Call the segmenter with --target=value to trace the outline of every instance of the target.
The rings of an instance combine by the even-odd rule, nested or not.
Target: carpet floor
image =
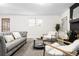
[[[28,39],[26,44],[19,49],[13,56],[43,56],[43,50],[39,50],[33,49],[33,39]],[[48,56],[48,55],[47,54],[47,56]]]

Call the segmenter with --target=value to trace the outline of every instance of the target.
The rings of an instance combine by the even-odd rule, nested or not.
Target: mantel
[[[75,23],[79,22],[79,18],[75,18],[77,19],[70,20],[70,23]]]

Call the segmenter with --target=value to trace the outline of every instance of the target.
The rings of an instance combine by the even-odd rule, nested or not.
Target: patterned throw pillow
[[[4,35],[4,37],[7,43],[12,42],[14,39],[12,35]]]
[[[12,33],[15,39],[21,38],[21,36],[19,32],[14,32]]]

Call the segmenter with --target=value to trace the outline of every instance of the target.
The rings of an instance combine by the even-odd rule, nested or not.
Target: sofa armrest
[[[2,35],[1,37],[0,35],[0,56],[5,56],[6,54],[6,47],[5,40]]]
[[[70,43],[72,42],[66,41],[64,39],[60,38],[56,40],[63,42],[64,43],[72,44]]]

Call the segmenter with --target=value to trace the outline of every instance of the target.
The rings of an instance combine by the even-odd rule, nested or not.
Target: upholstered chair
[[[46,34],[43,34],[43,40],[52,41],[56,40],[56,31],[50,31]]]
[[[63,56],[63,55],[75,55],[71,53],[76,52],[77,53],[78,50],[79,50],[79,39],[75,40],[73,43],[70,44],[70,45],[65,45],[65,46],[62,46],[57,43],[50,45],[48,44],[45,46],[45,49],[47,54],[47,53],[54,56],[55,55],[55,56]],[[76,54],[75,54],[76,55]]]
[[[4,38],[1,36],[0,37],[0,56],[5,56],[6,49],[4,48],[6,47]]]

